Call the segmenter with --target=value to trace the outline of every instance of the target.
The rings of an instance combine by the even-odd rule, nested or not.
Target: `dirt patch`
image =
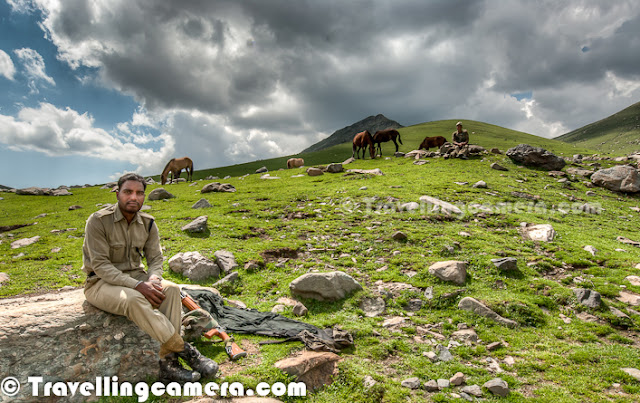
[[[290,248],[281,248],[279,249],[267,250],[260,252],[260,256],[267,262],[271,262],[279,260],[281,258],[295,259],[298,258],[298,251],[294,249]]]
[[[239,344],[242,349],[247,352],[247,357],[241,359],[237,361],[228,360],[219,364],[220,370],[218,376],[224,376],[224,377],[233,375],[242,371],[249,367],[257,366],[261,364],[262,358],[260,354],[260,350],[258,345],[248,340],[242,340]]]

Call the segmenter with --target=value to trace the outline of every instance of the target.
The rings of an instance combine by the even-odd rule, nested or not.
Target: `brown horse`
[[[433,137],[425,137],[418,149],[419,150],[425,148],[428,152],[429,148],[433,147],[440,148],[446,141],[445,137],[441,136],[437,136]]]
[[[187,175],[187,180],[190,181],[192,180],[193,168],[193,163],[191,159],[187,157],[181,158],[175,158],[170,160],[165,167],[161,175],[161,184],[163,185],[167,182],[167,178],[170,172],[172,176],[170,183],[174,180],[180,177],[182,169],[186,169]]]
[[[369,152],[372,159],[376,158],[375,157],[373,138],[369,131],[367,130],[356,134],[353,139],[352,154],[352,158],[357,157],[355,158],[359,158],[360,149],[362,149],[362,159],[365,159],[365,150],[368,145],[369,149]]]
[[[382,156],[382,152],[381,145],[382,142],[386,142],[391,140],[395,143],[396,150],[397,153],[399,149],[398,143],[397,145],[396,137],[401,144],[403,144],[400,137],[400,133],[395,129],[386,129],[384,130],[378,131],[374,134],[373,138],[374,146],[376,143],[378,148],[380,156]]]
[[[300,167],[304,165],[304,159],[300,158],[291,158],[287,160],[287,169],[295,168]]]

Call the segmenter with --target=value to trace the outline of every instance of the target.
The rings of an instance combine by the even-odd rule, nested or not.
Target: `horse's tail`
[[[287,169],[291,169],[291,165],[292,163],[291,159],[288,159],[286,165],[287,163]]]
[[[194,179],[192,178],[194,171],[194,164],[192,160],[190,158],[189,160],[189,166],[187,170],[189,174],[189,180],[191,181]],[[190,173],[189,171],[190,169]]]
[[[398,142],[399,140],[400,144],[403,144],[401,138],[400,139],[400,134],[398,131]]]

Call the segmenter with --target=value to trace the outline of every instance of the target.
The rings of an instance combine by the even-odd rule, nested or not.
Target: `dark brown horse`
[[[354,157],[359,158],[360,149],[362,149],[362,159],[365,159],[365,150],[368,145],[369,149],[369,152],[372,159],[376,158],[375,157],[373,138],[369,131],[367,130],[356,134],[353,139],[352,154],[352,158]]]
[[[386,142],[391,140],[395,145],[397,153],[399,149],[398,143],[397,145],[396,137],[401,144],[403,144],[400,137],[400,133],[395,129],[386,129],[384,130],[378,131],[374,134],[373,138],[374,146],[377,144],[378,149],[381,156],[382,156],[382,152],[381,145],[382,142]]]
[[[446,141],[445,137],[441,136],[437,136],[433,137],[425,137],[418,149],[424,149],[428,150],[433,147],[440,148]]]
[[[193,163],[191,159],[187,157],[181,158],[175,158],[170,160],[165,167],[161,175],[161,184],[163,185],[167,182],[167,178],[170,172],[172,176],[170,183],[174,180],[180,177],[182,169],[186,169],[187,175],[187,180],[190,181],[192,180],[193,168]]]

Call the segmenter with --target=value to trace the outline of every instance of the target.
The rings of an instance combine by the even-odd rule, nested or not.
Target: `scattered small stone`
[[[481,180],[481,181],[476,182],[474,185],[471,186],[474,188],[487,188],[487,184],[486,182]]]
[[[405,240],[408,238],[406,234],[405,233],[401,231],[396,231],[392,236],[393,239],[396,240]]]
[[[256,169],[255,173],[257,174],[264,173],[268,172],[268,170],[266,166],[263,166],[263,167]]]
[[[438,355],[438,359],[441,361],[446,362],[453,360],[454,358],[449,349],[443,346],[438,344],[436,347],[436,351]]]
[[[224,250],[219,250],[214,253],[215,258],[217,263],[224,273],[230,273],[234,270],[238,268],[238,265],[232,252]]]
[[[579,303],[588,307],[595,308],[599,308],[601,304],[601,296],[598,292],[588,289],[581,288],[577,289],[574,289],[574,293],[577,298]]]
[[[638,381],[640,381],[640,370],[639,370],[635,368],[621,368],[621,370],[637,380]]]
[[[365,389],[369,389],[376,385],[377,383],[370,375],[366,375],[364,378],[363,382]]]
[[[423,356],[427,357],[431,362],[435,362],[439,359],[438,358],[437,354],[431,351],[427,352],[423,352]]]
[[[190,223],[182,227],[181,230],[186,232],[193,233],[204,233],[209,230],[207,225],[208,217],[206,216],[200,216],[194,220]]]
[[[445,389],[450,387],[450,381],[447,379],[437,379],[437,383],[439,391],[440,390]]]
[[[435,276],[444,281],[450,281],[456,284],[460,285],[464,284],[466,277],[466,271],[467,263],[460,261],[444,261],[432,264],[428,269],[429,273]]]
[[[226,276],[216,282],[212,285],[212,287],[217,289],[226,284],[230,284],[238,280],[239,276],[238,272],[232,272]]]
[[[503,171],[507,171],[509,170],[505,167],[504,167],[497,163],[492,163],[490,167],[495,170]]]
[[[4,283],[9,281],[10,280],[10,276],[6,273],[2,272],[0,272],[0,285]]]
[[[474,343],[478,341],[478,337],[477,334],[474,329],[462,329],[452,333],[451,337],[455,339],[467,342]]]
[[[487,317],[501,324],[511,328],[515,328],[518,324],[514,321],[503,317],[499,315],[480,302],[470,297],[465,297],[460,301],[458,305],[459,309],[465,310],[473,312],[478,315]]]
[[[462,372],[458,372],[452,377],[451,377],[449,381],[450,381],[451,385],[455,386],[459,386],[465,383],[466,381],[466,377]]]
[[[519,270],[517,264],[517,259],[512,257],[503,257],[505,258],[491,259],[491,261],[495,267],[504,272],[511,272]]]
[[[438,383],[434,380],[430,380],[424,384],[423,388],[428,392],[434,392],[439,391]]]
[[[631,275],[633,276],[629,276],[625,277],[625,280],[629,281],[633,286],[640,286],[640,276]]]
[[[506,397],[510,393],[507,382],[506,382],[500,378],[495,378],[483,384],[483,387],[487,388],[490,392],[501,397]]]
[[[276,304],[271,310],[272,313],[282,313],[285,311],[286,307],[284,304]]]
[[[481,397],[483,393],[482,392],[481,386],[473,384],[475,385],[469,385],[462,388],[461,387],[461,392],[477,397]]]
[[[592,191],[588,191],[584,194],[586,194],[586,196],[591,196],[589,197],[597,196],[597,193],[596,193]]]
[[[401,386],[411,389],[418,389],[420,386],[420,382],[419,378],[415,377],[414,377],[403,380],[401,383]]]
[[[175,196],[167,191],[163,188],[157,188],[150,192],[147,198],[147,199],[152,201],[168,199],[173,198],[175,198]]]
[[[76,210],[84,208],[83,207],[79,205],[73,205],[69,207],[68,210],[71,211]]]
[[[591,245],[587,245],[582,249],[588,252],[594,256],[595,256],[598,251],[596,248]]]
[[[429,300],[433,299],[433,288],[434,287],[430,286],[425,289],[424,296],[427,300]]]
[[[488,351],[494,351],[502,347],[503,347],[501,342],[493,342],[486,346]]]
[[[212,207],[212,206],[207,199],[201,198],[200,200],[195,203],[192,207],[193,209],[208,208]]]
[[[639,306],[640,304],[640,295],[637,295],[629,292],[621,291],[619,297],[616,297],[617,300],[624,303],[628,304],[632,306]]]
[[[293,308],[293,314],[297,316],[304,316],[308,313],[308,309],[302,304],[303,303],[297,302],[295,306]]]
[[[11,249],[15,249],[31,245],[39,241],[41,237],[39,236],[35,236],[30,238],[25,238],[18,240],[15,241],[11,243]]]

